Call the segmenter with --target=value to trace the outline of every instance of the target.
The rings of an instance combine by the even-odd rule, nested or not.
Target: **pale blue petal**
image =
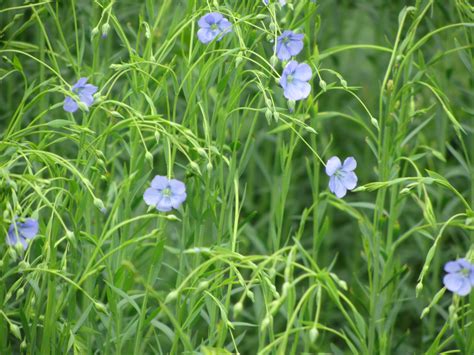
[[[284,95],[287,99],[296,101],[304,99],[308,97],[311,91],[311,85],[306,82],[294,79],[291,83],[287,83],[286,87],[284,91]]]
[[[145,192],[143,196],[143,198],[146,204],[151,206],[155,206],[159,201],[162,196],[162,193],[156,189],[152,187],[153,188],[148,188]]]
[[[340,159],[337,156],[333,156],[327,161],[326,166],[326,173],[328,176],[332,176],[337,170],[341,168],[341,163]]]
[[[460,266],[463,269],[470,269],[472,265],[471,263],[464,258],[461,258],[456,261]]]
[[[172,205],[171,198],[167,196],[163,196],[158,202],[156,205],[157,210],[161,211],[162,212],[168,212],[172,210]]]
[[[73,85],[72,90],[78,89],[84,87],[84,86],[87,82],[87,78],[86,77],[82,77]]]
[[[169,181],[167,177],[165,176],[156,175],[152,181],[151,183],[151,187],[156,188],[154,189],[162,190],[168,187]]]
[[[293,75],[294,75],[294,78],[301,81],[308,81],[311,79],[312,75],[312,71],[309,65],[305,63],[302,63],[297,66]]]
[[[344,185],[340,179],[336,176],[335,177],[335,190],[334,192],[337,198],[342,198],[346,195],[347,191],[346,187]]]
[[[451,273],[446,275],[445,275],[443,279],[443,282],[446,288],[447,289],[452,292],[457,292],[459,288],[463,285],[463,277],[460,275],[456,273]]]
[[[289,52],[292,56],[295,56],[300,53],[303,48],[303,42],[299,40],[290,40],[290,41],[286,46]]]
[[[446,263],[444,267],[444,270],[449,273],[459,272],[462,268],[460,264],[456,261],[450,261]]]
[[[465,278],[462,280],[462,284],[456,292],[458,295],[463,296],[464,296],[470,293],[472,287],[471,284],[467,278]]]
[[[291,55],[284,43],[278,42],[277,45],[277,56],[281,61],[287,60],[291,58]]]
[[[186,200],[187,195],[186,193],[182,193],[180,194],[179,194],[171,196],[171,203],[172,207],[176,209]]]
[[[19,229],[21,236],[28,239],[34,238],[37,234],[39,229],[39,225],[37,221],[31,218],[27,218],[24,223],[21,223]]]
[[[63,106],[63,109],[68,112],[73,113],[77,111],[78,107],[78,105],[75,100],[68,96],[68,97],[65,98]]]
[[[79,97],[80,101],[86,105],[88,107],[92,105],[94,101],[94,99],[92,95],[88,95],[81,92],[79,95]]]
[[[357,184],[357,177],[355,173],[353,172],[341,172],[341,176],[340,178],[342,183],[345,187],[346,189],[351,190],[355,188]]]
[[[186,190],[185,184],[184,183],[180,181],[175,179],[171,179],[170,181],[169,179],[169,185],[173,194],[181,194],[185,192]]]
[[[355,170],[357,166],[357,163],[354,157],[349,157],[347,158],[346,158],[342,166],[342,170],[348,172]]]

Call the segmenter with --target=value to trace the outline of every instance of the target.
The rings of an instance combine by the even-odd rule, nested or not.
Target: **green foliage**
[[[177,0],[3,1],[0,10],[0,234],[4,236],[15,216],[38,218],[41,230],[25,252],[0,243],[0,354],[99,353],[295,354],[310,353],[398,354],[456,352],[474,354],[473,294],[462,298],[443,289],[443,263],[461,256],[474,261],[474,142],[473,9],[467,0],[446,1],[416,0],[404,8],[405,2],[376,0],[344,1],[292,0],[283,8],[274,1],[267,7],[261,0],[217,1]],[[313,68],[312,94],[290,112],[278,82],[283,66],[272,59],[276,35],[286,28],[305,33],[305,48],[297,58]],[[142,195],[155,175],[175,176],[186,183],[188,198],[181,208],[169,214],[146,208]],[[341,200],[330,193],[323,163],[332,155],[357,157],[359,187]],[[233,31],[218,42],[202,45],[196,37],[198,18],[210,11],[222,12],[233,24]],[[62,109],[64,98],[80,76],[99,88],[94,105],[70,115]]]

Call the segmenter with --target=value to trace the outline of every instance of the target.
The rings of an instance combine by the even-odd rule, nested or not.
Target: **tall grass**
[[[473,9],[467,0],[444,1],[418,0],[409,3],[382,0],[340,1],[292,0],[284,7],[255,0],[230,1],[160,0],[35,1],[2,0],[0,9],[0,233],[4,236],[15,217],[34,217],[40,222],[39,233],[25,251],[0,242],[0,354],[101,353],[110,354],[189,353],[293,354],[312,353],[353,354],[474,353],[473,294],[463,297],[447,292],[442,283],[444,263],[462,256],[474,262],[474,142]],[[297,61],[309,63],[313,71],[311,95],[290,110],[278,82],[283,66],[271,60],[277,35],[286,28],[305,33],[304,48]],[[165,214],[145,205],[142,195],[156,174],[184,180],[188,198],[178,210]],[[324,164],[332,155],[356,157],[359,187],[340,200],[329,191]],[[220,12],[233,23],[233,32],[205,46],[196,37],[198,18],[210,11]],[[81,76],[99,88],[94,105],[73,114],[63,111],[64,96]]]

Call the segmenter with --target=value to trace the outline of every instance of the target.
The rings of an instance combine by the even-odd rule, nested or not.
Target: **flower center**
[[[470,269],[466,268],[464,268],[460,270],[461,275],[466,276],[464,277],[468,277],[470,272]]]
[[[290,41],[289,37],[284,37],[282,41],[283,41],[284,44],[286,44]]]
[[[287,76],[287,82],[290,83],[294,80],[293,74],[292,76],[291,74]]]
[[[218,29],[218,25],[214,23],[215,24],[213,24],[210,26],[212,30],[217,30]]]
[[[162,195],[165,197],[170,197],[172,194],[172,192],[170,188],[168,187],[162,190]]]

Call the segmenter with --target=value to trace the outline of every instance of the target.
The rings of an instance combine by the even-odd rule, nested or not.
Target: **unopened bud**
[[[154,160],[152,153],[151,153],[148,151],[146,151],[145,155],[145,159],[147,160],[151,167],[152,169],[153,167],[153,158]]]
[[[270,63],[272,67],[276,67],[276,66],[278,63],[278,57],[274,55],[272,55],[270,59]]]
[[[94,203],[95,207],[96,207],[100,210],[102,211],[105,210],[105,206],[102,200],[98,198],[94,198]]]
[[[16,324],[12,323],[9,324],[10,331],[17,339],[21,340],[21,333],[20,329]]]
[[[106,314],[107,312],[106,306],[102,303],[100,302],[96,302],[94,305],[98,312],[100,312]]]
[[[173,301],[177,298],[178,294],[179,293],[175,290],[174,290],[170,292],[167,296],[165,300],[165,303],[168,303]]]
[[[309,337],[310,341],[314,343],[317,339],[319,335],[319,332],[317,328],[315,327],[314,327],[310,330]]]
[[[418,296],[421,292],[423,290],[423,286],[422,282],[419,282],[416,286],[416,297],[418,297]]]
[[[320,80],[319,85],[324,92],[325,92],[327,88],[327,84],[324,80]]]
[[[295,108],[295,100],[288,100],[287,103],[288,107],[290,112],[294,112]]]
[[[94,27],[91,32],[91,39],[92,39],[96,36],[97,36],[99,32],[99,28],[98,27]]]
[[[243,306],[241,302],[240,301],[238,302],[234,305],[233,310],[234,317],[238,317],[238,316],[242,311],[243,310]]]
[[[262,331],[266,329],[269,325],[271,321],[272,316],[270,315],[266,315],[261,324],[261,329]]]
[[[265,111],[265,116],[267,120],[267,121],[270,125],[271,120],[273,116],[273,113],[272,112],[268,107]]]
[[[102,38],[106,38],[110,29],[110,25],[108,23],[104,23],[106,24],[103,24],[101,30],[102,28]]]

